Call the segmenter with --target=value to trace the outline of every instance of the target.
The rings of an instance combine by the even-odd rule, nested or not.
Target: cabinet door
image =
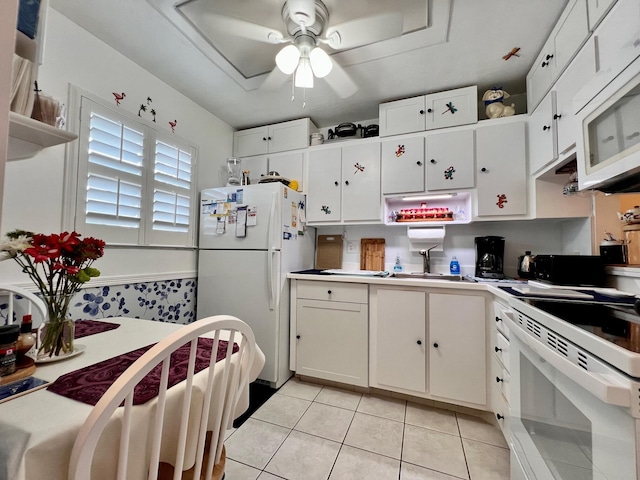
[[[588,11],[589,27],[590,31],[594,29],[607,12],[610,7],[614,4],[616,0],[587,0]]]
[[[297,317],[296,344],[296,373],[358,386],[368,387],[368,304],[318,301],[302,299],[297,301],[296,312]]]
[[[426,139],[426,147],[427,153],[425,157],[427,161],[426,172],[427,191],[447,190],[474,187],[474,168],[475,162],[474,129],[451,132],[427,134]]]
[[[469,124],[477,122],[478,101],[477,90],[476,86],[463,88],[426,95],[426,109],[427,113],[426,130]]]
[[[569,12],[558,26],[553,40],[554,56],[552,66],[552,79],[557,78],[573,57],[588,36],[589,30],[588,26],[587,5],[585,0],[573,0],[569,3],[574,3],[569,8]]]
[[[408,291],[380,288],[375,288],[375,302],[372,306],[370,352],[370,366],[371,386],[388,389],[400,389],[423,393],[426,391],[425,334],[426,330],[426,291]]]
[[[307,187],[307,218],[309,222],[336,222],[341,220],[341,148],[337,147],[323,150],[310,150],[308,165],[309,179]]]
[[[577,140],[579,131],[575,113],[577,109],[574,103],[574,98],[579,90],[591,80],[596,74],[595,52],[591,43],[581,50],[555,84],[554,89],[556,97],[556,106],[557,150],[559,154],[574,146]]]
[[[485,299],[479,296],[430,293],[428,298],[429,350],[429,394],[434,396],[482,405],[486,403]]]
[[[241,167],[243,171],[248,170],[251,184],[256,184],[260,180],[261,176],[268,174],[268,155],[255,155],[257,156],[245,157],[240,158],[241,163]]]
[[[309,122],[306,118],[293,121],[270,125],[268,134],[269,146],[269,153],[305,148],[309,146]]]
[[[268,138],[269,134],[267,125],[266,126],[258,127],[234,132],[234,155],[237,157],[244,157],[268,153]]]
[[[424,138],[420,137],[398,137],[392,140],[386,140],[382,142],[381,152],[382,160],[382,194],[412,193],[425,191]]]
[[[640,2],[636,0],[618,0],[607,16],[603,20],[596,32],[597,37],[598,53],[599,77],[602,77],[602,88],[636,58],[640,53]]]
[[[342,147],[342,221],[381,221],[382,215],[380,152],[380,142]]]
[[[298,191],[304,191],[303,185],[304,171],[304,162],[305,152],[297,152],[295,153],[269,154],[268,158],[268,171],[276,171],[282,176],[288,179],[298,181]]]
[[[529,111],[533,111],[538,105],[549,89],[552,82],[552,74],[551,61],[553,57],[553,39],[549,39],[545,44],[528,74],[526,79],[527,87],[527,101]]]
[[[426,126],[425,97],[423,96],[416,97],[380,104],[379,108],[380,136],[388,136],[406,133],[424,131]]]
[[[555,92],[551,91],[538,106],[535,111],[531,114],[528,127],[529,133],[529,158],[530,166],[529,171],[532,175],[557,158],[558,154],[557,149],[557,134],[554,117],[555,113]]]
[[[527,213],[527,184],[525,130],[525,121],[508,122],[491,124],[489,120],[487,125],[476,129],[477,180],[478,216],[511,215],[522,215]]]

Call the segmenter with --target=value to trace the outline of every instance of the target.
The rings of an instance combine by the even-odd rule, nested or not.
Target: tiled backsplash
[[[196,318],[196,296],[197,282],[196,278],[190,278],[126,284],[88,288],[78,292],[71,302],[70,312],[73,319],[95,319],[119,316],[131,317],[173,323],[187,324],[193,322]],[[26,310],[23,300],[18,300],[14,306],[14,322],[19,322]],[[0,325],[7,324],[8,306],[5,299],[0,298]],[[38,319],[34,318],[34,322],[39,323]]]

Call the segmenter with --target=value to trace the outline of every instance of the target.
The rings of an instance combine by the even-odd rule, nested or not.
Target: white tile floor
[[[509,480],[509,450],[499,429],[480,417],[388,397],[371,396],[327,386],[302,382],[293,377],[240,427],[229,434],[225,442],[227,454],[226,480],[267,480],[274,479],[301,480],[353,480],[362,479],[391,480]]]

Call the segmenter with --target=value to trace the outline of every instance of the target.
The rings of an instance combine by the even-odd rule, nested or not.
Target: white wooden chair
[[[94,407],[77,435],[70,459],[69,480],[88,480],[93,478],[127,480],[169,478],[176,480],[187,478],[203,479],[220,478],[224,475],[224,432],[232,422],[239,393],[248,387],[250,370],[256,351],[254,334],[247,324],[232,316],[220,315],[199,320],[183,327],[155,345],[134,362],[112,385]],[[159,396],[147,403],[156,402],[151,409],[148,404],[133,406],[134,387],[155,367],[161,364],[162,368]],[[191,344],[187,379],[167,390],[170,354],[187,343]],[[113,463],[117,463],[117,474],[107,476],[103,469],[92,467],[96,447],[105,448],[101,438],[108,429],[115,439]],[[194,375],[198,337],[203,335],[213,339],[210,367]],[[230,348],[235,341],[239,349],[234,355],[228,347],[225,358],[215,363],[219,340],[228,340]],[[144,465],[132,467],[132,463],[139,463],[143,460]],[[141,421],[142,411],[150,413]]]
[[[0,304],[4,303],[6,298],[7,306],[7,324],[20,323],[23,314],[31,314],[34,328],[36,327],[46,319],[48,314],[44,301],[33,293],[23,288],[7,284],[0,284]],[[23,297],[24,301],[16,298],[16,296]],[[14,313],[21,314],[14,319]]]

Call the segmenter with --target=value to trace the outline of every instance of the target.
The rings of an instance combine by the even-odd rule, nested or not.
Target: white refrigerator
[[[202,318],[219,314],[233,315],[246,322],[253,330],[257,343],[266,356],[265,365],[258,379],[274,388],[279,388],[291,375],[289,368],[289,284],[286,277],[288,272],[314,268],[315,232],[313,228],[303,228],[305,196],[277,182],[245,186],[212,188],[201,191],[198,273],[197,317]]]

